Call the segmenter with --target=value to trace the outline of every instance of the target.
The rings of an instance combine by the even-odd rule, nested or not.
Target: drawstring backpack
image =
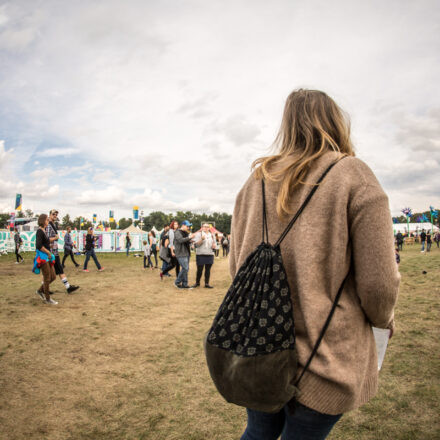
[[[309,366],[318,348],[335,310],[345,282],[344,280],[335,298],[334,303],[311,354],[298,379],[297,354],[295,343],[295,332],[291,294],[282,260],[280,245],[300,215],[327,174],[337,162],[333,162],[324,172],[286,228],[274,245],[269,244],[265,194],[265,184],[262,178],[263,224],[262,241],[258,246],[246,259],[238,271],[217,313],[204,342],[207,362],[211,377],[221,395],[229,402],[255,410],[273,413],[277,412],[298,395],[298,385]]]

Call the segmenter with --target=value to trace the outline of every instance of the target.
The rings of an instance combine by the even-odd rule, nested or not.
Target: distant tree
[[[32,210],[30,209],[26,209],[25,211],[25,215],[27,218],[31,218],[34,217],[34,214]]]
[[[16,215],[16,218],[24,218],[25,216],[26,215],[22,212],[24,211],[18,211]]]
[[[65,229],[69,226],[72,227],[74,226],[74,222],[72,222],[72,221],[69,214],[66,214],[62,219],[61,224],[61,226],[64,230]]]
[[[0,214],[0,229],[6,229],[8,224],[8,221],[10,217],[10,214],[5,213],[1,213],[3,214]]]
[[[166,214],[160,211],[155,211],[153,212],[152,212],[146,217],[144,221],[145,225],[145,230],[151,230],[153,226],[159,230],[163,230],[162,229],[165,224],[170,224],[171,221],[173,217],[172,213]]]
[[[132,224],[132,219],[121,218],[119,221],[119,227],[120,229],[124,229],[128,227]]]

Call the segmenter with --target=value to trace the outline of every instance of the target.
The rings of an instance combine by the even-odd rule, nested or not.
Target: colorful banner
[[[109,222],[114,222],[114,212],[115,211],[111,210],[109,212]]]
[[[133,209],[133,218],[134,220],[138,220],[139,218],[139,208],[138,206],[134,206]]]
[[[20,194],[16,194],[15,210],[21,211],[22,209],[22,195]]]
[[[80,226],[83,226],[84,224],[84,219],[82,218],[80,218]]]
[[[97,214],[93,214],[93,223],[94,225],[97,221]]]
[[[15,213],[16,212],[10,214],[10,216],[11,216],[9,220],[9,226],[11,230],[13,230],[15,226]]]

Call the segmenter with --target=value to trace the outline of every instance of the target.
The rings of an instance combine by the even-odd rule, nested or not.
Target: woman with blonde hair
[[[368,402],[377,392],[378,366],[372,326],[390,329],[391,336],[394,326],[394,312],[400,278],[394,256],[392,223],[387,197],[370,168],[355,156],[350,138],[350,127],[346,116],[331,98],[321,91],[299,89],[291,93],[287,99],[280,129],[275,141],[273,154],[256,160],[253,165],[254,171],[238,194],[233,212],[230,254],[230,271],[232,278],[261,240],[265,223],[268,244],[275,245],[283,238],[280,248],[291,294],[299,371],[294,379],[299,389],[299,395],[275,415],[248,409],[248,424],[242,440],[275,440],[281,435],[283,440],[302,438],[324,440],[342,414]],[[341,294],[335,312],[312,361],[307,363],[339,290]],[[291,228],[286,228],[314,186],[316,191]]]

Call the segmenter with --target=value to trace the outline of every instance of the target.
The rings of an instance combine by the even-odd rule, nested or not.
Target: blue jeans
[[[294,415],[290,414],[287,406],[277,413],[273,414],[247,409],[248,419],[248,426],[240,440],[276,440],[281,434],[281,440],[322,440],[326,438],[335,424],[342,415],[331,415],[323,414],[297,403],[296,402]]]
[[[421,251],[424,251],[425,249],[425,242],[423,242],[425,241],[421,242]]]
[[[130,248],[128,246],[126,249],[126,256],[128,257],[129,256],[129,252]]]
[[[84,270],[88,269],[87,268],[88,262],[90,258],[91,257],[92,257],[99,271],[100,268],[101,270],[101,266],[96,256],[94,249],[86,251],[86,258],[84,264]]]
[[[190,257],[177,257],[177,259],[181,267],[179,274],[176,279],[175,282],[176,285],[181,284],[184,286],[188,286],[188,281],[189,263]]]

